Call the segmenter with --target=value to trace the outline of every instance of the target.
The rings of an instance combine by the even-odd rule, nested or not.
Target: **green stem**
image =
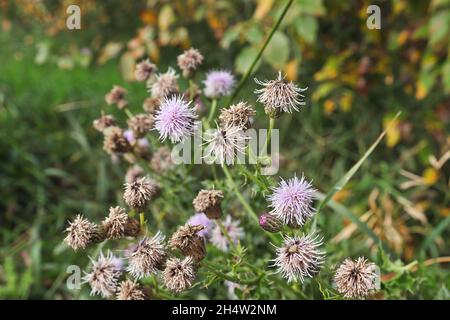
[[[260,59],[264,51],[265,50],[274,34],[277,30],[285,16],[289,8],[293,2],[293,0],[289,0],[285,6],[280,16],[275,24],[272,28],[270,33],[265,42],[258,53],[248,70],[246,72],[244,76],[239,83],[235,91],[232,96],[228,101],[228,105],[231,104],[234,99],[235,99],[242,88],[244,84],[250,76],[252,74],[253,70]]]
[[[133,118],[133,114],[131,112],[128,108],[124,108],[124,111],[128,118],[131,118],[129,119]]]
[[[141,230],[144,230],[146,226],[145,223],[145,219],[144,212],[140,212],[139,214],[140,224]]]
[[[209,126],[211,121],[213,118],[217,108],[217,101],[218,100],[214,99],[213,98],[210,111],[207,121],[208,126]]]
[[[219,227],[221,231],[225,236],[227,239],[229,243],[230,248],[233,248],[234,250],[235,246],[234,241],[232,240],[228,232],[220,219],[216,219],[216,222]]]
[[[260,157],[261,156],[261,152],[265,152],[264,151],[270,144],[271,138],[271,134],[275,124],[275,119],[271,117],[270,116],[269,125],[269,126],[265,142],[263,147],[260,153]],[[269,154],[268,151],[267,154]]]
[[[225,280],[231,281],[231,282],[244,285],[247,284],[252,284],[256,283],[258,279],[242,280],[233,277],[222,272],[217,268],[208,264],[205,260],[201,264],[201,266],[208,270],[208,271]]]

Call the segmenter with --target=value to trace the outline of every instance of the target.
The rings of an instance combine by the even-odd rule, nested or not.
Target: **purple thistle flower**
[[[233,220],[230,215],[227,215],[224,221],[222,222],[224,227],[232,241],[236,244],[238,241],[244,237],[244,231],[242,227],[240,227],[240,220]],[[216,224],[212,230],[211,235],[211,242],[222,251],[227,251],[230,244],[226,235],[222,233],[221,228]]]
[[[286,180],[281,179],[280,183],[276,187],[272,187],[273,193],[267,197],[270,207],[272,208],[271,213],[283,221],[284,224],[288,224],[294,226],[301,226],[317,212],[312,206],[315,191],[310,182],[306,181],[303,175],[300,180],[296,177]]]
[[[204,213],[196,213],[196,214],[192,216],[188,219],[187,224],[192,225],[199,225],[204,226],[204,229],[198,232],[197,234],[202,237],[207,238],[210,236],[212,228],[213,228],[213,221],[208,218]]]
[[[229,71],[223,70],[216,70],[208,73],[205,80],[203,82],[205,86],[204,93],[208,98],[215,99],[225,96],[230,95],[233,88],[235,84],[235,80],[233,75]]]
[[[160,108],[155,116],[155,127],[158,131],[160,135],[160,139],[163,143],[167,137],[174,143],[180,142],[187,137],[193,135],[195,128],[195,122],[197,115],[193,108],[189,107],[191,102],[186,102],[183,97],[179,95],[180,96],[165,97]]]
[[[130,129],[128,129],[124,131],[123,135],[128,142],[133,145],[135,142],[135,136],[132,130]],[[137,146],[138,146],[143,149],[147,149],[151,146],[150,145],[149,141],[145,138],[141,138],[137,140]]]

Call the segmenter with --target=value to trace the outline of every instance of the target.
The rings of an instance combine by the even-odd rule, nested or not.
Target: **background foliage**
[[[449,256],[450,214],[449,198],[450,118],[450,2],[446,0],[422,1],[329,1],[296,0],[257,66],[258,78],[272,78],[280,68],[292,80],[309,87],[308,108],[292,117],[283,117],[277,126],[281,129],[282,177],[305,172],[318,189],[326,193],[363,154],[397,112],[402,112],[394,127],[346,187],[333,196],[334,208],[325,208],[318,217],[317,224],[327,243],[327,265],[318,282],[309,282],[296,294],[286,296],[265,286],[240,288],[237,297],[268,298],[336,298],[335,292],[325,280],[331,277],[332,266],[348,256],[366,255],[383,269],[382,298],[416,298],[449,299],[450,277],[447,264],[430,259]],[[88,290],[70,291],[65,287],[66,267],[72,264],[87,265],[86,253],[75,253],[61,244],[67,219],[79,211],[96,220],[104,216],[110,204],[120,203],[125,165],[114,165],[101,148],[101,138],[90,125],[104,106],[103,97],[113,84],[123,84],[129,91],[131,110],[139,111],[146,94],[141,85],[130,81],[135,62],[147,55],[165,70],[182,50],[194,45],[207,58],[203,69],[229,68],[241,75],[247,70],[283,6],[284,1],[217,1],[199,0],[177,1],[78,1],[82,8],[82,31],[68,31],[65,27],[65,8],[76,1],[0,1],[0,7],[0,175],[0,298],[88,298]],[[158,226],[171,230],[193,213],[190,202],[201,182],[194,177],[180,183],[177,171],[168,181],[182,208],[177,215],[156,219]],[[253,264],[264,270],[273,253],[270,245],[255,234],[257,228],[243,218],[248,233],[241,245],[249,248],[246,254],[260,258]],[[189,297],[228,298],[227,288],[213,277],[205,277],[203,285],[190,292]],[[382,14],[382,30],[369,30],[366,26],[366,7],[378,3]],[[391,250],[389,254],[372,241],[366,231],[351,222],[357,216]],[[248,81],[238,97],[254,103],[254,82]],[[251,203],[259,213],[266,209],[264,201],[257,197]],[[162,201],[157,208],[162,212],[173,212],[169,202]],[[240,205],[230,200],[229,210],[239,216]],[[249,198],[256,187],[249,184],[243,188]],[[220,253],[211,248],[208,254],[220,260]],[[257,125],[266,126],[262,113]]]

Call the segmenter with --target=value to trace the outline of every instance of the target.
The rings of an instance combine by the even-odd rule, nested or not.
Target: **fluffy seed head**
[[[68,233],[64,240],[64,242],[75,250],[81,249],[85,249],[90,243],[96,242],[100,242],[104,240],[104,235],[99,229],[95,223],[93,223],[86,219],[80,214],[71,222],[69,222],[69,225],[65,231]]]
[[[116,299],[119,300],[145,300],[146,296],[146,295],[139,284],[131,280],[127,279],[127,280],[121,282],[118,287],[116,295]]]
[[[129,119],[128,119],[127,123],[129,128],[133,131],[135,137],[138,138],[144,137],[152,128],[154,124],[154,120],[153,116],[146,114],[138,114]]]
[[[108,154],[113,155],[117,153],[121,154],[131,151],[131,146],[129,142],[126,138],[122,129],[116,126],[112,126],[104,129],[104,137],[103,148]]]
[[[306,235],[308,236],[297,237],[297,236],[285,238],[282,246],[276,249],[277,257],[273,260],[274,264],[272,265],[277,267],[280,274],[290,282],[293,281],[298,281],[303,282],[305,278],[309,277],[311,278],[319,271],[324,259],[324,253],[317,248],[322,245],[322,240],[313,235]]]
[[[183,72],[183,76],[187,78],[191,77],[198,67],[203,61],[203,59],[204,59],[202,55],[198,50],[194,48],[189,48],[191,49],[186,50],[183,54],[179,55],[177,59],[178,65]]]
[[[279,71],[278,79],[267,81],[261,81],[255,78],[254,81],[263,87],[254,91],[254,93],[258,95],[257,101],[263,104],[266,109],[266,113],[271,112],[285,112],[290,113],[294,110],[299,112],[299,106],[305,105],[303,98],[306,97],[300,93],[307,90],[307,88],[299,88],[292,82],[288,82]]]
[[[92,266],[90,272],[85,274],[83,278],[84,282],[88,282],[91,287],[91,295],[100,294],[102,297],[107,298],[113,296],[116,291],[119,279],[122,273],[122,261],[110,252],[105,256],[101,252],[97,260],[90,258]]]
[[[172,159],[171,152],[172,151],[168,148],[163,146],[163,147],[158,148],[154,154],[153,154],[150,165],[151,165],[152,169],[156,171],[157,173],[162,174],[172,169],[175,165]]]
[[[156,65],[151,63],[149,59],[147,59],[142,61],[136,65],[135,73],[135,77],[137,81],[145,81],[149,79],[157,70],[157,69]]]
[[[130,183],[125,183],[125,191],[123,197],[128,206],[134,209],[138,212],[140,212],[144,209],[148,202],[158,194],[159,188],[156,184],[151,181],[146,177],[142,177]]]
[[[128,104],[128,102],[125,97],[127,92],[127,90],[122,87],[115,85],[114,85],[110,92],[108,92],[105,96],[105,100],[108,105],[116,104],[119,109],[121,109],[125,108]]]
[[[376,290],[376,280],[375,265],[363,257],[359,257],[356,261],[349,258],[345,259],[343,263],[338,268],[334,276],[334,279],[338,292],[342,294],[347,298],[363,298],[369,295],[371,291]]]
[[[168,289],[175,293],[180,293],[190,288],[194,281],[196,276],[196,272],[193,258],[189,256],[182,260],[175,257],[171,258],[166,262],[166,266],[163,273],[163,278],[164,282]]]
[[[194,260],[201,261],[205,256],[206,252],[204,239],[197,234],[205,228],[201,225],[190,225],[188,224],[180,227],[172,236],[169,242],[170,247],[173,249],[178,249],[186,256],[190,256],[194,258]]]
[[[152,274],[157,272],[163,265],[166,258],[166,246],[164,242],[164,237],[159,231],[153,238],[145,237],[138,242],[137,244],[127,251],[126,256],[128,260],[128,265],[127,270],[134,278],[138,279],[149,276]]]
[[[221,109],[221,112],[219,118],[219,122],[222,127],[238,127],[246,130],[250,128],[252,124],[253,118],[256,114],[255,110],[249,105],[245,102],[240,102],[229,107]]]
[[[102,132],[107,128],[116,125],[116,122],[113,116],[106,114],[102,113],[101,117],[93,121],[93,126],[97,131]]]
[[[221,164],[222,166],[226,164],[229,165],[234,164],[237,158],[244,156],[245,158],[245,148],[249,139],[249,137],[241,127],[233,126],[229,126],[227,127],[219,127],[215,130],[209,130],[204,134],[204,139],[207,146],[205,150],[204,157],[208,162]]]
[[[118,206],[116,207],[111,207],[109,210],[109,214],[102,223],[102,229],[104,230],[105,234],[108,239],[117,239],[129,236],[133,237],[137,236],[140,230],[139,222],[136,219],[130,218],[124,209]]]
[[[272,208],[271,213],[283,221],[283,223],[293,226],[301,226],[316,213],[316,210],[312,207],[315,189],[312,187],[311,183],[305,180],[303,175],[300,180],[296,177],[286,180],[282,179],[276,187],[272,188],[273,192],[267,198],[270,207]]]
[[[235,80],[233,75],[229,71],[223,70],[219,70],[215,71],[212,71],[207,74],[206,78],[203,82],[205,86],[204,93],[207,97],[213,99],[217,99],[221,97],[230,95],[233,89],[235,84]]]
[[[220,218],[221,214],[220,204],[224,195],[221,190],[201,190],[193,201],[194,208],[197,212],[201,212],[205,213],[207,217],[211,219],[215,219]]]
[[[187,224],[192,225],[198,225],[203,226],[203,229],[197,232],[197,234],[201,237],[208,238],[210,235],[212,228],[214,224],[212,220],[211,220],[203,213],[196,213],[188,219]]]
[[[162,99],[167,96],[177,93],[179,90],[177,80],[179,76],[176,73],[174,69],[170,68],[166,73],[161,73],[156,75],[156,81],[151,83],[147,82],[147,87],[151,93],[153,98]]]
[[[230,238],[234,244],[237,244],[238,240],[243,239],[244,235],[244,231],[240,224],[239,220],[233,220],[230,215],[227,215],[225,219],[222,223],[224,228],[227,232]],[[222,231],[222,230],[218,224],[216,224],[213,229],[211,233],[211,242],[218,248],[223,251],[228,251],[230,244],[228,238]]]
[[[195,120],[197,119],[197,115],[192,107],[190,107],[190,103],[185,100],[183,96],[172,96],[172,97],[164,99],[155,117],[155,128],[159,131],[160,139],[163,143],[167,137],[174,143],[177,143],[194,134],[195,126]]]

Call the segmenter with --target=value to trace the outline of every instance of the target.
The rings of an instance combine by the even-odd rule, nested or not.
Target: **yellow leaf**
[[[427,89],[425,85],[421,82],[420,81],[417,85],[417,90],[415,96],[417,100],[420,100],[424,98],[427,94]]]
[[[284,71],[288,80],[293,81],[297,80],[298,61],[294,59],[294,60],[289,61],[285,66],[284,69]]]
[[[340,109],[344,112],[349,112],[351,109],[353,100],[353,96],[350,92],[346,92],[341,96],[339,106],[340,104]]]
[[[337,192],[336,192],[332,198],[332,200],[336,201],[337,202],[342,202],[346,200],[351,194],[352,192],[348,189],[343,189]]]
[[[392,123],[391,129],[386,133],[386,143],[389,148],[392,148],[396,146],[400,140],[401,136],[401,135],[399,127],[399,122],[400,121],[396,120]],[[391,122],[391,118],[385,118],[383,122],[384,129],[385,128],[386,128],[389,123]]]
[[[258,20],[260,20],[266,16],[267,14],[271,9],[273,5],[274,0],[258,0],[258,3],[256,9],[254,13],[254,18]]]
[[[333,100],[329,99],[327,99],[324,103],[324,109],[326,114],[328,115],[332,113],[335,109],[335,104]]]
[[[438,181],[439,177],[439,172],[435,169],[431,167],[429,167],[425,169],[422,175],[424,180],[424,182],[425,184],[430,186],[435,184]]]
[[[172,8],[171,5],[167,4],[161,8],[158,19],[158,24],[159,28],[163,31],[167,31],[171,25],[175,22],[176,18]]]
[[[438,210],[439,214],[444,217],[446,217],[450,216],[450,208],[442,208]]]

